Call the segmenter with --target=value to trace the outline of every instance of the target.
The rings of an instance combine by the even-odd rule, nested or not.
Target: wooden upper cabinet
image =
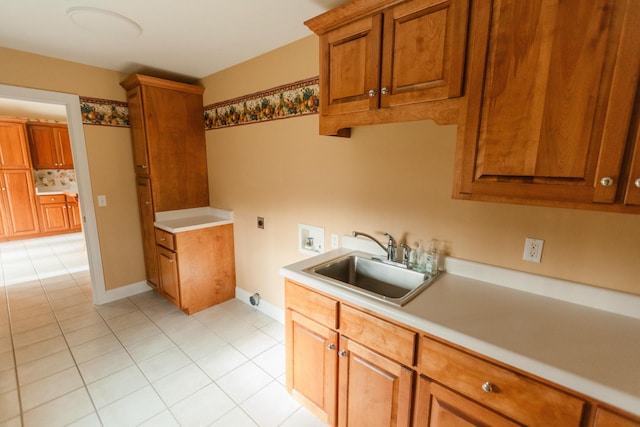
[[[31,150],[34,169],[74,169],[70,139],[67,126],[60,124],[38,123],[36,124],[28,123],[29,137],[29,143]]]
[[[202,87],[140,75],[134,75],[120,84],[126,89],[130,112],[130,119],[135,168],[137,176],[150,176],[153,195],[152,201],[155,212],[201,207],[209,205],[207,163],[203,113]]]
[[[624,187],[621,177],[626,159],[625,153],[638,83],[640,64],[640,32],[637,23],[640,18],[640,4],[632,0],[546,1],[493,0],[474,3],[470,28],[466,102],[462,106],[457,148],[454,196],[459,198],[595,208],[595,203],[610,204],[621,201]]]
[[[7,169],[20,169],[31,168],[28,149],[25,126],[25,120],[1,119],[0,122],[0,168]]]
[[[320,133],[348,136],[348,128],[352,126],[425,119],[432,119],[439,123],[453,123],[457,121],[458,103],[449,99],[462,96],[468,14],[468,0],[375,0],[353,0],[341,6],[306,22],[307,26],[320,36],[320,98],[321,104]]]

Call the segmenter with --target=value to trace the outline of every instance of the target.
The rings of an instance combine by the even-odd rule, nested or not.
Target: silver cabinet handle
[[[388,94],[389,92],[389,90],[385,87],[384,86],[381,90],[381,94],[384,95]]]
[[[493,384],[489,382],[486,382],[482,384],[482,390],[487,393],[491,393],[494,392],[494,388]]]
[[[635,187],[640,188],[640,178],[637,178],[634,182]]]
[[[614,182],[613,178],[609,177],[603,177],[600,181],[600,183],[601,185],[606,187],[611,186]]]
[[[374,97],[376,95],[376,91],[372,89],[368,91],[368,96],[370,97]]]
[[[327,345],[327,349],[330,350],[335,350],[336,347],[334,343],[331,343]]]
[[[347,351],[343,350],[341,350],[338,352],[338,356],[341,357],[346,357],[347,355]]]
[[[160,240],[162,242],[163,242],[167,239],[165,237],[161,237]]]

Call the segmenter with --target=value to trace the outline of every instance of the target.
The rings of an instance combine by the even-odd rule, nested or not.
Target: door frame
[[[99,242],[91,182],[81,114],[79,96],[71,94],[0,84],[0,98],[6,98],[27,101],[61,105],[65,107],[78,189],[79,201],[83,224],[83,232],[86,244],[92,290],[93,303],[98,305],[108,301],[106,293],[102,260]]]

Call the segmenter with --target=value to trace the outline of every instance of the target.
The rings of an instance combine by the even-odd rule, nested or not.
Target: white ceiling
[[[309,35],[311,31],[303,25],[304,21],[345,2],[345,0],[95,0],[0,0],[0,46],[129,73],[156,71],[162,77],[171,77],[185,81],[199,79]],[[109,16],[98,16],[79,25],[75,24],[69,15],[70,11],[79,6],[102,9],[114,13]],[[115,20],[113,14],[121,15],[136,23],[142,31],[139,36],[126,20]]]

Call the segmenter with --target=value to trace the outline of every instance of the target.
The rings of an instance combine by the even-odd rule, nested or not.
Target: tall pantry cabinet
[[[158,291],[158,266],[154,226],[155,214],[161,212],[209,206],[209,197],[205,138],[203,120],[203,87],[197,86],[136,74],[123,81],[121,85],[127,92],[134,160],[147,283]]]

